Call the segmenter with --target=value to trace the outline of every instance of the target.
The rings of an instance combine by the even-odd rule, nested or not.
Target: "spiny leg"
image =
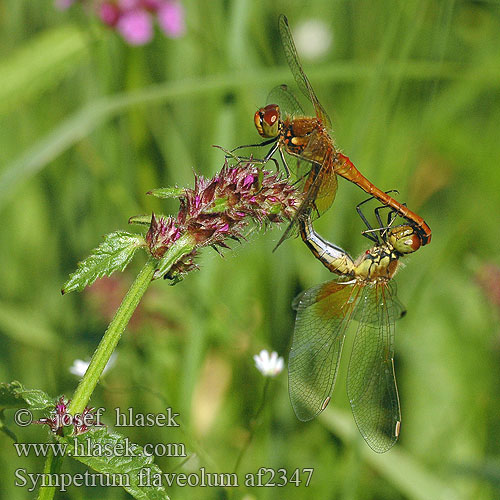
[[[362,235],[375,242],[376,243],[380,243],[379,239],[373,233],[378,230],[373,228],[362,211],[361,206],[375,198],[376,197],[372,196],[360,202],[356,207],[356,211],[368,229],[367,231],[363,231]],[[379,224],[379,228],[384,228],[378,209],[375,209],[375,215]],[[386,194],[392,193],[394,192],[399,193],[396,189],[386,191]],[[381,206],[377,208],[382,208]]]
[[[231,150],[228,150],[218,145],[214,145],[212,146],[222,150],[225,154],[225,158],[228,159],[230,158],[236,160],[239,164],[243,162],[251,162],[264,165],[269,161],[272,161],[276,166],[276,170],[279,171],[279,165],[278,161],[274,158],[266,156],[266,157],[262,159],[256,158],[252,156],[248,156],[242,157],[234,154],[235,149]],[[286,171],[288,172],[288,168],[285,164]]]

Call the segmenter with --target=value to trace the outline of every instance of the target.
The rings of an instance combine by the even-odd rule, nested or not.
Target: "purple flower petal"
[[[145,11],[137,10],[133,10],[123,14],[118,21],[116,25],[117,29],[126,41],[131,45],[143,45],[149,42],[153,36],[152,17]]]
[[[254,176],[252,175],[247,175],[243,182],[243,186],[246,187],[247,187],[253,183],[254,181]]]
[[[158,15],[158,22],[161,28],[168,37],[177,38],[181,36],[185,33],[184,14],[184,8],[177,0],[166,0],[158,10],[157,17]]]

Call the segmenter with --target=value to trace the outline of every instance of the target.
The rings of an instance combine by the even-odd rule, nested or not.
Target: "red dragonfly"
[[[284,85],[278,87],[271,92],[270,98],[276,101],[258,110],[254,117],[256,127],[260,135],[268,140],[260,145],[275,143],[263,161],[268,161],[278,149],[288,174],[284,152],[297,158],[298,164],[302,160],[311,165],[309,172],[303,176],[305,198],[298,209],[294,218],[278,243],[277,247],[288,237],[296,232],[299,222],[312,213],[320,215],[330,207],[334,200],[337,189],[336,174],[356,184],[362,189],[385,205],[389,206],[398,214],[412,223],[421,240],[423,246],[431,241],[431,230],[422,218],[378,188],[360,173],[350,160],[336,148],[331,133],[331,121],[316,95],[300,63],[286,16],[281,15],[279,19],[279,30],[282,43],[289,66],[299,88],[312,104],[315,110],[315,118],[305,115],[294,97],[289,93]]]
[[[352,319],[359,322],[347,373],[347,392],[355,420],[361,434],[369,446],[376,452],[383,453],[392,447],[398,438],[401,424],[401,414],[393,361],[394,351],[394,322],[406,313],[397,297],[395,284],[392,279],[398,267],[400,258],[419,249],[422,242],[413,225],[409,224],[391,227],[394,217],[383,227],[375,230],[371,228],[363,234],[378,242],[354,261],[347,252],[325,240],[315,232],[309,217],[300,221],[301,237],[315,256],[332,272],[338,275],[334,280],[316,286],[298,295],[293,305],[297,312],[292,345],[289,357],[289,392],[292,405],[297,417],[303,421],[311,420],[327,407],[330,401],[340,361],[345,336]]]

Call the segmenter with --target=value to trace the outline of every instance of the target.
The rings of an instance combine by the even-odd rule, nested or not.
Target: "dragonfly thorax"
[[[281,138],[283,147],[288,154],[299,157],[310,162],[318,163],[319,165],[323,164],[328,152],[333,150],[333,142],[323,125],[317,118],[305,117],[297,117],[291,118],[287,117],[283,122]]]
[[[354,272],[355,276],[359,279],[372,281],[379,278],[390,279],[392,278],[396,271],[398,266],[399,256],[390,245],[385,244],[371,248],[359,257],[355,263]]]
[[[413,252],[419,249],[422,243],[421,239],[412,225],[402,225],[390,229],[383,237],[383,244],[377,245],[368,250],[356,260],[354,268],[355,275],[359,278],[366,280],[373,280],[379,278],[391,279],[395,273],[399,264],[400,257]]]

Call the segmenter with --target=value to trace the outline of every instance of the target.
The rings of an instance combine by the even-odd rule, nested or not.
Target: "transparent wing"
[[[397,296],[397,287],[395,281],[390,281],[388,285],[390,289],[389,299],[385,305],[387,309],[388,322],[393,323],[406,315],[406,308],[400,301]],[[380,318],[376,315],[372,315],[371,317],[367,317],[366,313],[362,307],[358,307],[353,313],[353,318],[357,321],[374,321],[374,324],[378,324]]]
[[[298,86],[302,93],[310,100],[314,107],[317,116],[327,128],[331,129],[331,121],[323,107],[320,103],[310,83],[301,66],[286,15],[281,15],[279,19],[279,30],[286,58],[291,71]]]
[[[269,94],[267,100],[267,104],[277,104],[280,108],[281,119],[284,119],[286,115],[291,118],[298,116],[306,116],[302,108],[292,93],[288,89],[287,85],[283,84],[273,88]],[[283,148],[281,152],[287,156],[286,162],[290,170],[297,173],[299,170],[298,163],[299,165],[299,159],[293,155],[288,155],[286,149]]]
[[[337,373],[346,329],[350,321],[357,293],[360,289],[356,285],[343,283],[334,280],[309,289],[297,297],[293,304],[297,312],[292,344],[289,359],[288,375],[290,400],[296,416],[303,421],[311,420],[326,407],[331,397]]]
[[[318,171],[314,164],[306,179],[303,190],[306,194],[306,202],[313,206],[315,214],[314,215],[318,217],[330,208],[335,198],[338,186],[337,181],[337,176],[334,170],[333,163],[333,152],[329,152],[325,157],[323,162]],[[307,147],[305,151],[307,153]]]
[[[273,88],[269,94],[267,100],[267,104],[277,104],[280,108],[281,113],[283,118],[285,114],[291,117],[300,116],[306,116],[300,105],[296,99],[293,95],[288,89],[287,85],[283,84]]]
[[[301,189],[305,194],[301,203],[297,209],[293,218],[274,249],[275,251],[288,237],[297,235],[299,222],[310,215],[313,219],[325,212],[333,204],[337,190],[337,179],[333,167],[332,159],[333,151],[328,151],[325,156],[321,165],[313,162],[310,171],[303,180],[303,186]],[[310,144],[316,143],[312,134]],[[313,134],[317,133],[316,130]]]
[[[356,311],[360,322],[355,338],[347,375],[347,391],[355,421],[361,434],[367,443],[375,452],[382,453],[391,448],[398,439],[401,415],[393,361],[394,351],[394,324],[396,307],[393,299],[395,292],[392,282],[387,283],[371,284],[363,287]]]

